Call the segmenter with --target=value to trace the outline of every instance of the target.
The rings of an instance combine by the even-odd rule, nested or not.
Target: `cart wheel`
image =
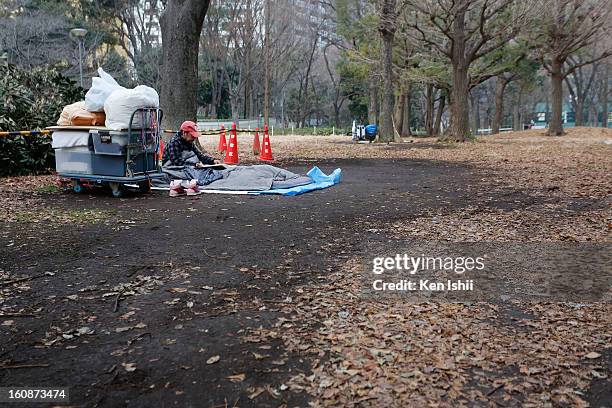
[[[138,183],[138,191],[141,193],[147,193],[151,192],[151,184],[150,180],[146,180]]]
[[[82,193],[83,191],[83,186],[77,181],[75,181],[73,185],[73,191],[78,194]]]
[[[109,185],[111,189],[113,197],[117,198],[121,198],[123,195],[123,187],[121,184],[115,183],[109,183]]]

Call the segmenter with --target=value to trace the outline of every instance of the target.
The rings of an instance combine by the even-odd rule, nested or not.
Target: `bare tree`
[[[23,10],[22,12],[13,16],[0,17],[0,23],[3,27],[0,31],[0,49],[9,53],[10,60],[17,65],[26,68],[31,68],[38,65],[56,64],[66,55],[70,55],[75,47],[68,37],[70,25],[66,17],[62,15],[56,15],[40,10]]]
[[[221,40],[221,36],[223,21],[222,13],[214,6],[214,0],[205,19],[204,33],[200,38],[200,49],[204,51],[200,54],[203,60],[206,71],[210,77],[208,79],[211,85],[211,100],[209,112],[211,118],[217,119],[218,115],[218,110],[222,101],[223,91],[225,84],[225,76],[223,73],[223,66],[225,63],[222,50],[223,45]]]
[[[337,49],[334,43],[329,43],[324,47],[323,56],[325,62],[325,66],[329,76],[332,87],[332,98],[331,102],[333,109],[333,122],[335,127],[340,127],[340,111],[344,103],[352,94],[342,92],[342,86],[339,79],[330,63],[330,59],[328,55],[329,49]]]
[[[450,93],[451,124],[446,138],[457,141],[465,141],[470,133],[469,120],[469,89],[500,72],[498,64],[501,57],[484,59],[513,39],[529,20],[529,16],[533,11],[533,5],[522,1],[514,0],[406,0],[410,7],[418,12],[420,16],[411,25],[415,33],[414,37],[427,46],[435,50],[449,59],[452,70],[452,86]],[[476,63],[480,64],[477,70],[473,67]]]
[[[591,44],[599,42],[610,33],[610,24],[612,9],[608,0],[551,0],[549,9],[543,14],[542,21],[533,27],[533,41],[539,46],[541,63],[551,76],[551,91],[552,111],[548,134],[553,135],[563,135],[562,117],[563,91],[563,80],[580,68],[605,58],[612,53],[609,42],[605,42],[606,46],[596,54],[580,60],[572,57]]]
[[[503,73],[497,76],[496,86],[495,93],[495,111],[494,118],[492,124],[492,134],[496,134],[500,133],[500,128],[502,123],[504,107],[503,108],[504,96],[504,92],[507,86],[516,76],[516,74]]]
[[[568,57],[568,60],[571,65],[579,67],[564,78],[568,90],[571,97],[572,106],[575,114],[575,126],[583,126],[585,123],[584,113],[585,105],[589,99],[592,100],[593,96],[591,91],[598,71],[599,64],[596,62],[590,65],[581,65],[585,58],[582,54]]]
[[[499,50],[504,54],[504,59],[507,61],[505,70],[496,76],[496,87],[494,93],[494,99],[495,111],[491,126],[492,130],[492,134],[499,134],[504,112],[504,99],[505,91],[509,84],[516,81],[522,82],[517,89],[517,97],[519,101],[526,82],[534,82],[536,73],[539,68],[539,64],[534,60],[528,57],[529,51],[525,44],[520,45],[515,42],[506,47]],[[520,103],[514,105],[516,111],[520,110]],[[519,126],[515,123],[514,130],[521,130]],[[515,115],[515,122],[518,122],[517,115]]]
[[[151,15],[159,15],[163,7],[161,0],[151,0],[146,3],[146,7],[142,0],[112,0],[113,11],[109,18],[113,32],[119,39],[118,44],[130,60],[134,68],[136,79],[139,83],[159,88],[160,82],[160,56],[159,48],[157,26],[151,19]]]
[[[608,125],[608,113],[609,111],[608,102],[610,95],[609,83],[610,79],[609,75],[610,69],[610,63],[607,61],[605,61],[605,73],[602,78],[602,83],[600,95],[600,100],[602,108],[602,127],[607,129]]]
[[[261,26],[258,18],[263,6],[261,0],[241,0],[234,2],[223,2],[219,0],[213,0],[206,23],[206,35],[202,42],[206,57],[212,65],[213,97],[213,106],[212,110],[216,117],[216,110],[224,88],[228,91],[232,119],[237,123],[241,116],[252,116],[254,111],[253,85],[257,70],[263,65],[263,61],[258,52],[260,46]]]
[[[265,5],[265,21],[264,54],[264,116],[264,123],[269,124],[270,102],[270,36],[271,22],[270,3],[268,0]]]

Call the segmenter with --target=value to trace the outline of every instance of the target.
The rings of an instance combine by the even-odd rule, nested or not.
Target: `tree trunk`
[[[427,84],[426,89],[426,103],[425,122],[425,126],[427,135],[432,136],[433,134],[433,125],[434,109],[435,97],[434,88],[433,84]]]
[[[232,120],[238,127],[239,125],[239,120],[240,116],[239,107],[239,101],[237,96],[231,93],[230,93],[229,97],[230,101],[230,106],[231,110]]]
[[[311,103],[309,97],[309,93],[308,91],[310,78],[313,62],[314,64],[314,58],[317,48],[319,37],[320,36],[316,36],[313,41],[308,64],[304,79],[303,86],[300,83],[300,90],[298,94],[299,98],[298,99],[298,127],[304,127],[306,120],[310,114]]]
[[[596,104],[592,103],[591,102],[589,111],[591,116],[592,117],[590,126],[595,127],[599,126],[598,125],[597,108]]]
[[[210,113],[210,117],[213,119],[217,119],[217,107],[215,103],[211,103]]]
[[[555,58],[551,65],[551,94],[552,110],[548,133],[549,135],[558,136],[563,135],[562,111],[563,99],[563,91],[562,87],[563,83],[562,62]]]
[[[411,90],[412,86],[410,82],[406,86],[406,91],[404,105],[404,109],[402,113],[403,118],[402,119],[402,127],[400,131],[402,136],[411,136],[411,127],[410,129],[411,121]]]
[[[441,121],[443,113],[445,108],[446,98],[444,91],[441,92],[441,93],[437,111],[436,114],[433,131],[436,136],[440,134]]]
[[[470,126],[470,130],[472,134],[476,135],[479,127],[478,122],[478,116],[477,114],[478,110],[477,101],[478,97],[473,94],[478,92],[474,89],[474,92],[469,92],[470,114],[469,122]]]
[[[584,126],[584,97],[579,96],[576,100],[575,107],[575,126]]]
[[[264,62],[265,66],[264,79],[264,123],[269,125],[270,86],[270,48],[269,44],[270,30],[270,1],[265,1],[265,27],[264,50]]]
[[[503,119],[503,99],[505,88],[508,83],[507,79],[501,76],[497,76],[497,81],[495,93],[495,112],[492,125],[492,134],[499,134]]]
[[[406,92],[403,88],[395,104],[395,111],[394,115],[395,119],[395,125],[401,137],[402,133],[404,116],[405,105],[406,99]]]
[[[212,68],[213,74],[214,75],[213,80],[212,100],[211,107],[211,118],[216,119],[218,118],[218,111],[221,99],[223,89],[224,79],[223,75],[219,75],[217,72],[217,63],[215,62]]]
[[[392,50],[394,33],[387,30],[383,32],[383,82],[384,86],[382,98],[381,120],[379,138],[380,142],[390,142],[395,140],[395,134],[393,124],[394,98],[392,73]],[[395,6],[395,0],[386,0],[386,2],[393,3],[393,9]]]
[[[465,12],[463,9],[455,15],[455,20],[453,23],[453,37],[454,41],[451,61],[452,65],[452,78],[451,107],[451,122],[449,131],[445,138],[454,141],[463,142],[468,140],[470,134],[469,125],[469,101],[468,103],[469,91],[468,62],[466,61],[465,50],[466,46],[465,31]]]
[[[513,131],[520,131],[524,130],[523,123],[521,115],[522,100],[523,90],[519,85],[516,92],[516,99],[513,108]],[[536,110],[534,108],[532,111]]]
[[[164,11],[160,17],[160,24],[162,35],[162,51],[163,57],[161,71],[162,80],[161,89],[161,106],[164,111],[164,128],[177,129],[184,120],[192,120],[197,121],[197,97],[198,63],[199,39],[203,23],[209,4],[210,0],[168,0]]]
[[[377,124],[378,97],[378,86],[376,78],[373,74],[370,77],[369,90],[368,113],[368,124]]]
[[[516,103],[513,107],[513,130],[515,131],[519,131],[523,130],[522,124],[521,122],[520,105]]]
[[[252,118],[252,101],[251,97],[252,93],[251,86],[252,86],[251,75],[251,49],[250,45],[247,45],[245,51],[245,73],[244,92],[243,111],[244,117],[248,118]]]
[[[606,63],[606,73],[603,77],[603,84],[601,96],[602,104],[602,128],[608,128],[608,109],[609,111],[608,105],[609,91],[608,87],[609,75],[609,65],[610,64]]]

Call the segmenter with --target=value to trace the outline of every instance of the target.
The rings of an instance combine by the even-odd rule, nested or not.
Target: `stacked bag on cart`
[[[85,101],[81,101],[70,105],[65,106],[61,114],[57,124],[61,126],[104,126],[106,117],[104,112],[91,112],[86,109]]]
[[[99,67],[98,72],[100,76],[92,78],[92,85],[85,96],[85,100],[65,107],[58,121],[59,126],[98,125],[103,125],[110,129],[117,130],[127,129],[133,112],[140,108],[159,108],[159,95],[153,88],[141,85],[131,89],[124,88],[116,82],[114,78]]]

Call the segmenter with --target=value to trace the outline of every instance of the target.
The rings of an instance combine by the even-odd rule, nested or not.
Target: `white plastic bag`
[[[105,126],[110,129],[117,130],[127,129],[129,125],[131,115],[136,110],[140,108],[159,108],[159,98],[158,93],[154,89],[147,86],[140,85],[133,89],[120,89],[113,92],[106,100],[104,104],[104,110],[106,114]],[[132,128],[138,128],[139,123],[134,123]]]
[[[100,112],[104,110],[104,104],[107,98],[115,91],[121,89],[125,89],[117,83],[113,77],[107,73],[100,67],[98,70],[99,77],[92,77],[92,85],[85,96],[85,109],[91,112]]]

